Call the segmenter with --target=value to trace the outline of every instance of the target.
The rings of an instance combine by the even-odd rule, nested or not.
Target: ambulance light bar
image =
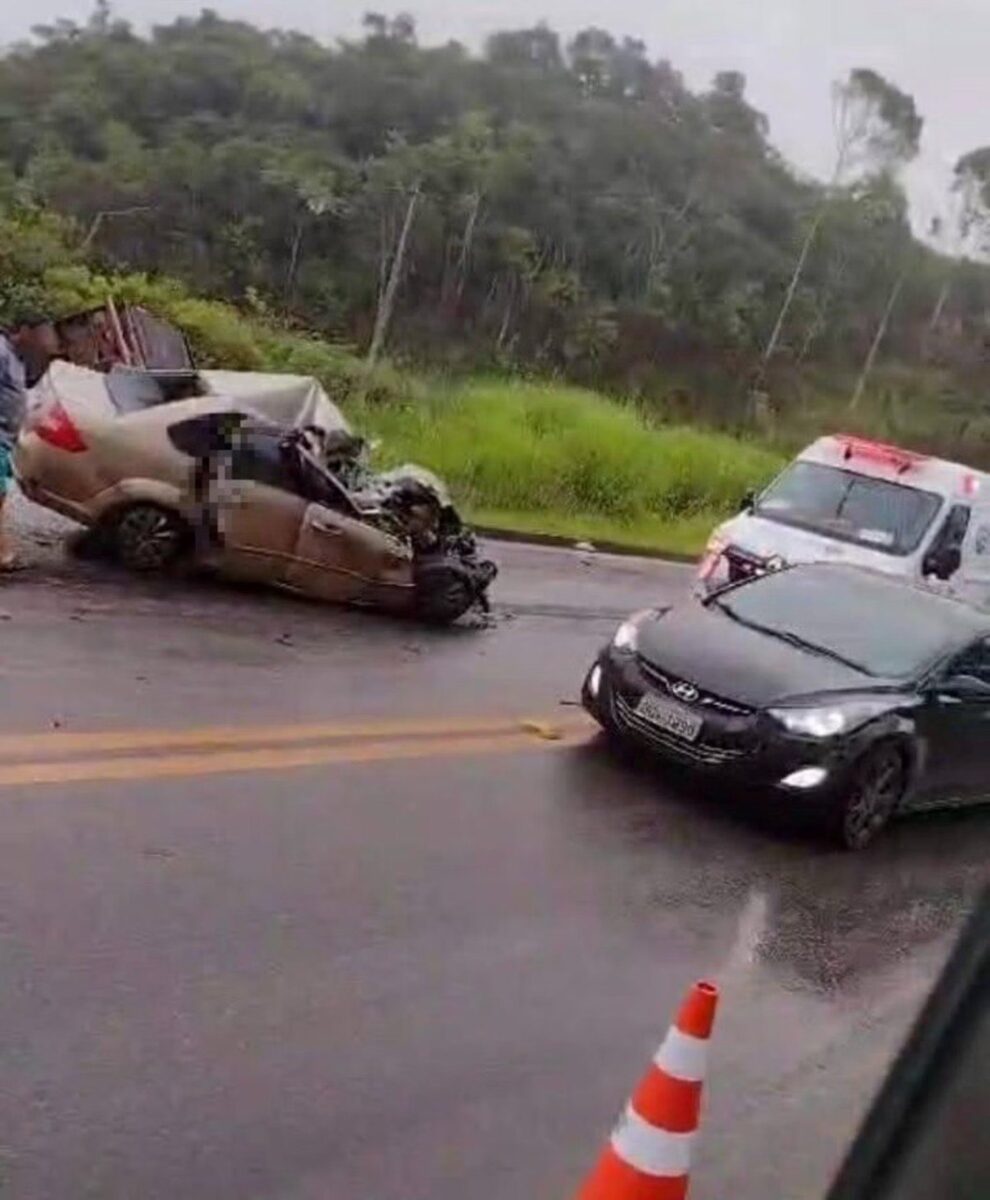
[[[839,444],[846,462],[855,457],[864,459],[891,467],[899,474],[903,474],[920,463],[926,461],[927,456],[886,444],[855,436],[839,434],[832,439]]]

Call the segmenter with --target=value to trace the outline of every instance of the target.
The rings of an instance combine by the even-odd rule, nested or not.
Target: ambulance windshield
[[[852,471],[805,461],[797,461],[791,465],[759,499],[754,510],[759,517],[894,555],[906,556],[917,549],[941,507],[942,499],[936,494],[906,485],[859,474]]]

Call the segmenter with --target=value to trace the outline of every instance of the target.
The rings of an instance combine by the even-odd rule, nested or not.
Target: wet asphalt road
[[[0,589],[0,808],[0,1196],[14,1200],[351,1200],[512,1200],[569,1195],[592,1160],[687,984],[704,975],[724,988],[693,1196],[821,1197],[836,1161],[989,870],[990,818],[979,812],[905,822],[865,855],[848,857],[773,830],[730,797],[706,804],[605,753],[570,708],[585,664],[622,612],[683,592],[685,571],[664,565],[505,546],[494,626],[443,633],[204,583],[147,584],[62,558],[56,525],[28,516],[32,569]]]

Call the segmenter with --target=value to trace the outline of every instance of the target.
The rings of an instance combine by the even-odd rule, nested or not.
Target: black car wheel
[[[851,850],[859,850],[868,845],[886,825],[895,812],[903,795],[907,779],[906,763],[903,755],[895,744],[888,743],[872,748],[858,763],[848,790],[831,815],[830,823],[833,833],[844,847]]]
[[[174,565],[181,555],[188,542],[188,530],[181,518],[166,509],[153,504],[137,504],[123,511],[114,522],[113,531],[114,549],[121,563],[132,570],[144,573],[161,572]]]
[[[474,606],[476,599],[476,591],[466,571],[456,564],[445,560],[435,560],[423,564],[416,570],[416,612],[420,619],[432,624],[443,625],[452,623]]]

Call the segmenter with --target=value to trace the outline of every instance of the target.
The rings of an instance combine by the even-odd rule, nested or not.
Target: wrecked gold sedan
[[[494,564],[479,557],[475,539],[463,525],[441,482],[422,468],[407,467],[380,474],[368,468],[364,445],[317,382],[304,377],[209,371],[150,371],[117,367],[106,374],[57,361],[34,389],[14,460],[19,482],[27,497],[93,529],[93,538],[132,570],[163,571],[189,560],[233,579],[270,584],[322,599],[412,614],[435,623],[450,623],[473,608],[487,609],[487,591],[497,572]]]

